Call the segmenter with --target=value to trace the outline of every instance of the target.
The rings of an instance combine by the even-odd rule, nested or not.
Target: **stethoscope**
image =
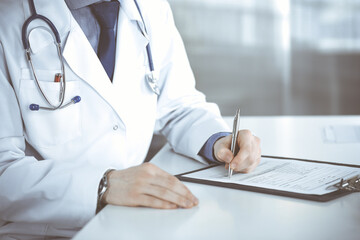
[[[32,14],[24,23],[22,29],[22,40],[25,53],[33,74],[37,88],[48,105],[47,107],[41,106],[37,104],[33,103],[29,105],[29,109],[33,111],[44,110],[53,110],[62,109],[71,105],[77,103],[81,101],[81,96],[75,96],[68,102],[64,103],[66,87],[66,82],[64,62],[62,52],[60,35],[54,24],[46,17],[37,13],[35,7],[34,0],[28,0],[30,8]],[[58,104],[52,104],[42,88],[38,80],[32,60],[31,55],[31,48],[29,40],[29,34],[27,34],[28,27],[31,22],[37,19],[44,21],[50,28],[54,38],[57,51],[61,66],[61,73],[56,73],[54,82],[59,82],[60,86],[59,95],[59,100]],[[146,75],[146,80],[150,88],[156,95],[160,95],[160,90],[157,84],[157,80],[154,68],[150,45],[149,43],[146,47],[150,71],[150,73]],[[137,4],[136,0],[134,0],[142,20],[145,32],[147,34],[145,23],[138,4]]]
[[[157,84],[157,78],[155,73],[151,50],[150,43],[148,43],[146,47],[147,54],[150,71],[150,73],[146,75],[146,79],[149,86],[152,91],[158,96],[160,95],[160,90]],[[136,0],[134,0],[135,3],[140,16],[144,27],[145,34],[147,35],[147,31],[144,19],[143,18],[141,11],[138,4]],[[140,25],[139,28],[141,29]]]

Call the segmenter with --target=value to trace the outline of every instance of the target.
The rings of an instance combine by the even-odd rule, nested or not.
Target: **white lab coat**
[[[0,198],[0,212],[2,224],[8,223],[0,229],[0,233],[19,231],[29,234],[33,232],[42,235],[56,235],[59,228],[80,228],[95,214],[98,184],[105,170],[111,168],[122,169],[141,164],[147,152],[154,130],[164,134],[176,152],[201,160],[197,153],[210,135],[219,131],[228,131],[228,127],[223,121],[216,105],[206,103],[204,95],[195,90],[195,82],[182,41],[175,27],[168,3],[163,0],[138,0],[147,26],[148,36],[144,36],[138,26],[143,27],[139,14],[132,0],[120,0],[120,8],[117,33],[116,62],[112,84],[86,37],[66,6],[64,0],[35,0],[37,12],[49,18],[57,27],[63,43],[63,54],[66,66],[66,101],[77,95],[81,96],[82,102],[57,111],[30,111],[29,106],[32,102],[46,107],[45,101],[39,93],[25,57],[21,39],[21,29],[24,22],[30,15],[28,0],[1,0],[0,5]],[[37,21],[30,25],[30,38],[37,75],[46,94],[55,102],[58,96],[59,84],[53,82],[54,74],[61,71],[52,38],[44,28],[38,28],[45,23]],[[158,74],[161,94],[158,98],[145,83],[145,75],[149,70],[145,47],[150,40],[155,68]],[[39,153],[44,160],[37,159],[33,156],[25,154],[26,141]]]

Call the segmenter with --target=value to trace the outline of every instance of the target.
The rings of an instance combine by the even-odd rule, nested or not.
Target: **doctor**
[[[28,234],[32,232],[52,236],[72,236],[72,232],[59,234],[58,228],[80,228],[105,204],[162,208],[190,208],[199,204],[197,199],[178,179],[149,163],[143,164],[154,131],[163,134],[175,151],[203,162],[216,161],[226,162],[236,171],[248,172],[254,169],[260,161],[260,140],[247,130],[240,130],[237,141],[241,151],[234,157],[231,152],[229,130],[222,119],[216,104],[206,103],[204,95],[195,89],[195,82],[182,41],[174,24],[169,4],[163,0],[118,0],[102,6],[95,0],[56,0],[52,1],[42,0],[29,1],[25,0],[1,0],[0,5],[0,215],[0,233],[5,234],[16,232]],[[45,16],[35,18],[24,26],[24,20],[37,15]],[[59,42],[59,53],[54,42]],[[108,20],[110,15],[116,18]]]

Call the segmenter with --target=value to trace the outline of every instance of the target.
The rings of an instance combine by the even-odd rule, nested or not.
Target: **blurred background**
[[[242,115],[327,115],[360,114],[360,0],[169,0],[178,29],[183,38],[190,62],[197,81],[197,88],[206,94],[208,101],[217,103],[223,115],[234,115],[236,110],[240,105]]]
[[[208,101],[216,102],[224,115],[233,115],[239,105],[244,115],[297,115],[360,114],[360,0],[354,0],[169,0],[173,11],[175,22],[184,41],[197,82],[197,88],[206,94]]]

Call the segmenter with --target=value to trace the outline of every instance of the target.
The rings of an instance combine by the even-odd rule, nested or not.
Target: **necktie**
[[[99,41],[98,50],[97,54],[108,76],[112,80],[113,76],[115,61],[115,47],[116,49],[115,40],[115,33],[114,29],[117,18],[119,7],[119,1],[106,1],[108,2],[103,2],[91,5],[94,14],[96,18],[99,22],[101,28]]]

